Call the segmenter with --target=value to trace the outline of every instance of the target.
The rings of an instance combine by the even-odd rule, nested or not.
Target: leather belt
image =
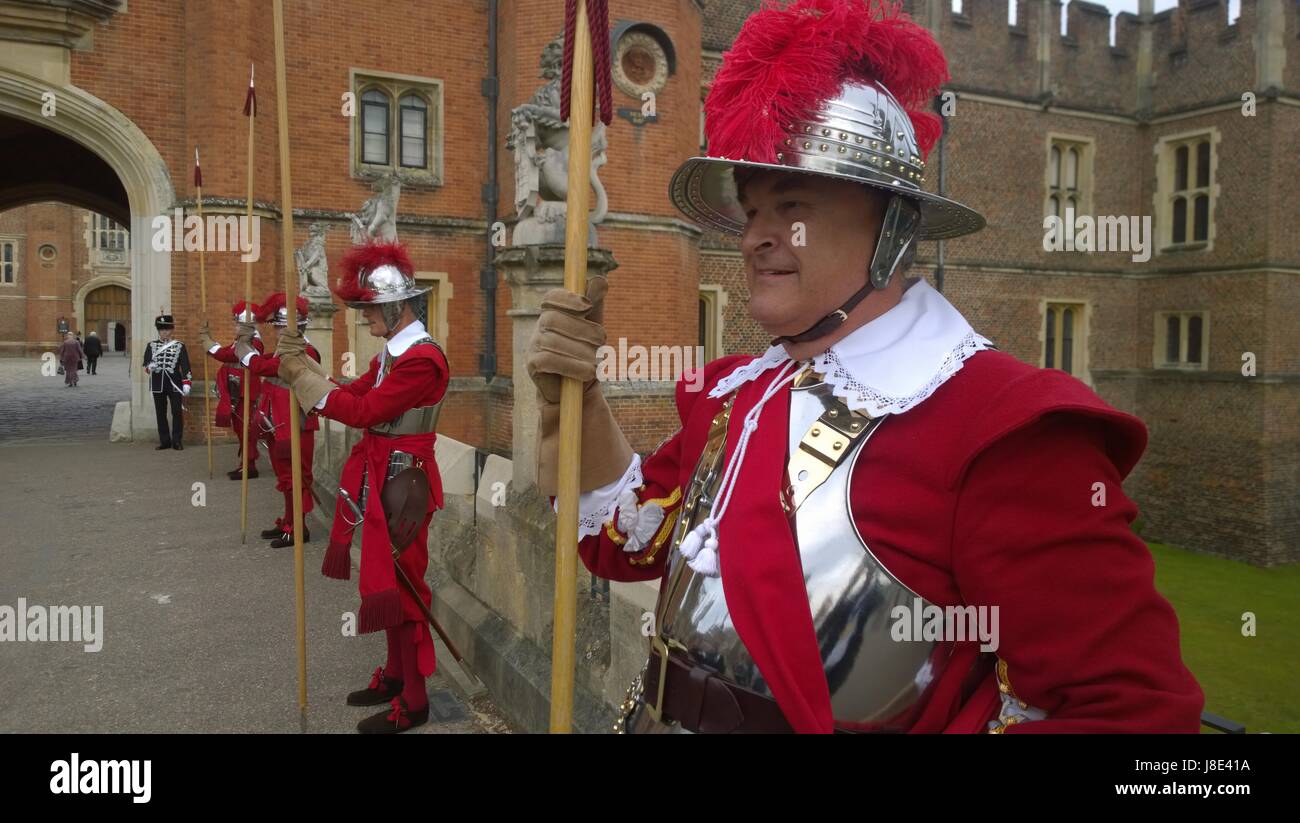
[[[655,719],[661,722],[676,722],[688,731],[700,733],[793,733],[792,729],[775,700],[724,680],[711,670],[670,652],[669,643],[677,650],[685,651],[676,641],[656,636],[651,641],[652,649],[644,680],[643,698],[646,708]]]
[[[674,640],[656,636],[651,639],[651,653],[643,680],[642,699],[646,709],[654,719],[662,723],[676,722],[685,730],[696,733],[794,733],[775,700],[720,678],[714,671],[673,652],[687,652],[686,648]],[[966,702],[991,669],[991,655],[981,655],[972,665],[961,686],[962,703]],[[834,734],[855,734],[855,730],[835,728]],[[896,733],[896,730],[879,729],[874,733]]]

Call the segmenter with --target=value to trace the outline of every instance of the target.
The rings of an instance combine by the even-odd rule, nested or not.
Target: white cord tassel
[[[710,516],[694,528],[683,541],[679,550],[692,570],[699,574],[710,577],[719,577],[720,571],[718,528],[728,506],[752,435],[758,426],[758,419],[764,406],[786,383],[791,382],[797,373],[797,360],[785,363],[756,405],[747,413],[743,424],[742,433],[732,460],[728,463],[719,488],[717,502]]]

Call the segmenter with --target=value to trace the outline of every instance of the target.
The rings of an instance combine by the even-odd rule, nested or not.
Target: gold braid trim
[[[1011,697],[1023,709],[1027,708],[1027,704],[1019,698],[1013,688],[1009,679],[1007,662],[999,658],[996,667],[996,671],[999,693]],[[1023,718],[1017,715],[1009,715],[1003,718],[1000,710],[999,715],[999,725],[989,730],[990,734],[1003,734],[1007,727],[1022,722]]]
[[[648,548],[638,555],[629,557],[629,563],[633,565],[646,566],[653,564],[660,548],[664,545],[671,534],[679,512],[681,508],[674,508],[681,500],[682,495],[681,488],[677,487],[667,497],[648,500],[641,505],[658,504],[665,510],[664,520]]]

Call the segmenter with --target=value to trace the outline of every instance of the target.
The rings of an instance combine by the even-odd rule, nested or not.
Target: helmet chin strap
[[[855,292],[838,308],[801,333],[794,335],[775,338],[771,345],[804,343],[819,339],[833,332],[847,321],[849,313],[874,290],[886,288],[903,255],[915,239],[920,222],[919,208],[911,199],[895,194],[891,198],[882,221],[880,233],[870,266],[868,282]]]

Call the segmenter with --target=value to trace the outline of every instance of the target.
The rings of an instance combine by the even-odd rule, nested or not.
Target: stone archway
[[[100,158],[119,179],[129,207],[129,224],[133,238],[150,237],[152,217],[169,211],[176,197],[168,170],[161,155],[143,131],[119,111],[98,98],[70,84],[64,74],[40,77],[21,70],[30,66],[15,65],[0,52],[0,115],[24,121],[72,141]],[[169,254],[153,251],[149,242],[134,242],[131,248],[129,289],[131,293],[130,346],[133,361],[153,334],[151,318],[159,305],[171,305],[171,270]],[[152,405],[142,376],[133,373],[131,402],[133,435],[148,435],[154,427]],[[57,117],[42,117],[43,95],[52,91],[57,101]],[[39,189],[39,182],[32,182],[33,189]]]
[[[129,298],[131,283],[130,277],[118,275],[106,275],[93,278],[85,283],[77,292],[73,301],[76,324],[86,335],[93,329],[100,335],[106,347],[110,345],[108,336],[111,332],[108,325],[115,322],[131,328]],[[117,307],[124,296],[127,303],[125,315],[120,317]],[[114,307],[112,311],[93,311],[97,302],[100,308]]]

